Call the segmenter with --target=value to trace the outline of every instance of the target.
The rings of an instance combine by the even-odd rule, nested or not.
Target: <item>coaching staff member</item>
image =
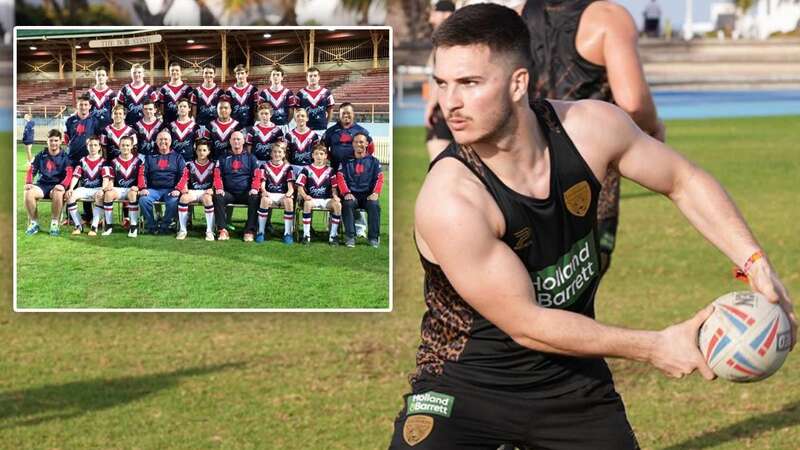
[[[665,145],[642,132],[622,110],[608,103],[589,100],[574,102],[528,100],[530,40],[525,24],[514,11],[498,5],[478,4],[456,11],[434,34],[435,65],[438,99],[456,141],[434,160],[416,201],[415,236],[425,273],[425,299],[428,310],[424,316],[412,391],[395,423],[391,449],[435,449],[494,448],[508,441],[520,447],[564,449],[629,449],[638,447],[604,357],[617,357],[646,362],[675,378],[699,371],[707,380],[714,377],[697,348],[698,328],[714,308],[707,307],[690,319],[660,331],[630,330],[602,324],[594,320],[594,292],[599,279],[597,241],[595,230],[597,201],[601,183],[611,166],[640,184],[669,197],[703,235],[740,267],[762,251],[735,206],[716,180]],[[787,292],[766,257],[747,265],[752,288],[785,307],[793,324],[792,345],[796,336],[796,322]]]
[[[141,169],[138,185],[140,191],[139,206],[147,227],[147,232],[153,234],[168,234],[170,225],[177,215],[177,208],[180,192],[176,187],[179,182],[186,164],[184,158],[178,153],[171,150],[171,137],[169,131],[163,130],[156,137],[157,154],[147,155]],[[155,221],[153,203],[161,200],[166,205],[165,214],[159,226]]]

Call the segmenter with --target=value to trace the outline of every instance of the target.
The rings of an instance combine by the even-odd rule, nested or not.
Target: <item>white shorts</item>
[[[310,203],[313,209],[321,209],[328,210],[332,209],[333,199],[331,198],[312,198],[309,203]]]
[[[286,195],[282,193],[274,193],[268,192],[267,195],[270,200],[272,205],[278,205],[281,207],[283,206],[283,202]]]
[[[102,188],[93,188],[79,187],[74,189],[71,201],[74,202],[81,200],[93,200],[96,193],[100,192]]]
[[[118,199],[123,200],[127,200],[127,197],[131,189],[132,188],[118,187],[114,187],[113,189],[118,195]]]
[[[202,198],[206,191],[204,190],[188,190],[187,194],[184,194],[190,196],[189,204],[190,203],[196,202],[198,203],[202,203]]]

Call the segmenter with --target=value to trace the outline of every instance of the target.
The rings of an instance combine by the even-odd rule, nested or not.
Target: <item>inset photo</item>
[[[15,170],[15,311],[390,311],[391,199],[391,29],[387,27],[243,27],[167,28],[17,27],[14,38]]]

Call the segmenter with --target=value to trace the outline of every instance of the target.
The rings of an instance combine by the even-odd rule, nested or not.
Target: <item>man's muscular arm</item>
[[[426,258],[440,265],[455,290],[476,310],[521,345],[539,351],[582,357],[618,357],[649,362],[670,376],[680,377],[697,369],[709,380],[714,375],[705,364],[696,344],[698,327],[711,311],[709,307],[688,321],[658,332],[626,329],[608,326],[574,312],[543,308],[536,304],[534,288],[529,275],[519,258],[500,238],[502,226],[492,218],[500,214],[487,192],[477,183],[466,183],[457,181],[469,177],[474,179],[460,163],[446,158],[434,167],[425,182],[416,204],[416,225],[418,245]]]

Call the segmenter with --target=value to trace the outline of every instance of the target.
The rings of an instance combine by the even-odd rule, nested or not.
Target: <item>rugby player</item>
[[[71,181],[65,193],[64,198],[68,212],[73,221],[74,226],[73,235],[82,234],[83,228],[77,205],[77,201],[90,201],[96,205],[101,205],[103,194],[102,190],[103,184],[103,178],[102,169],[105,163],[100,144],[100,138],[96,136],[90,136],[87,140],[88,155],[82,158],[74,168]],[[91,230],[96,233],[96,223]]]
[[[235,131],[241,130],[242,126],[239,122],[231,118],[231,101],[229,97],[225,96],[219,98],[217,106],[218,117],[212,120],[207,129],[207,136],[211,144],[212,154],[212,159],[217,160],[225,157],[230,152],[230,138]]]
[[[288,146],[287,150],[289,162],[292,164],[292,168],[297,176],[301,169],[313,161],[312,154],[313,147],[321,140],[319,135],[307,126],[308,120],[308,113],[303,109],[299,108],[295,110],[295,121],[296,127],[288,134]]]
[[[22,142],[25,147],[26,151],[26,162],[29,167],[33,159],[32,152],[32,146],[34,142],[34,130],[35,124],[30,113],[25,113],[24,116],[25,124],[23,134]]]
[[[296,182],[298,194],[303,200],[303,234],[302,243],[308,245],[311,241],[311,224],[314,209],[323,209],[331,211],[329,241],[329,245],[338,245],[338,227],[341,220],[341,203],[335,183],[335,174],[333,170],[327,163],[327,148],[319,142],[313,149],[313,163],[303,168]]]
[[[95,69],[95,85],[87,91],[90,102],[90,110],[97,119],[100,129],[103,129],[112,122],[111,114],[111,110],[114,105],[116,92],[107,85],[108,77],[107,71],[105,67],[101,66]]]
[[[287,244],[293,244],[294,204],[293,200],[294,190],[294,176],[291,166],[285,159],[287,144],[282,140],[273,144],[271,151],[271,160],[261,166],[256,182],[260,185],[261,198],[258,211],[258,232],[255,239],[259,243],[265,241],[265,228],[272,208],[284,208],[284,231],[283,242]]]
[[[374,145],[368,131],[362,126],[355,122],[355,114],[352,104],[348,102],[343,102],[339,108],[339,121],[326,130],[322,139],[324,143],[330,151],[331,167],[336,171],[343,160],[354,158],[353,145],[352,146],[353,138],[356,134],[364,134],[368,140],[367,154],[374,154]]]
[[[218,240],[229,240],[229,234],[227,228],[228,223],[227,204],[242,203],[248,205],[247,220],[243,237],[244,242],[252,242],[256,228],[256,213],[259,204],[260,172],[256,159],[252,154],[244,152],[244,137],[241,131],[232,131],[230,138],[230,153],[218,160],[213,173],[215,222],[219,230]]]
[[[131,137],[127,136],[120,139],[120,154],[104,168],[103,180],[103,200],[106,205],[113,206],[113,202],[118,199],[127,199],[130,224],[128,230],[128,237],[137,238],[138,232],[139,204],[138,206],[139,190],[138,184],[144,185],[144,177],[143,160],[133,155],[134,142]],[[110,224],[110,218],[107,223]]]
[[[161,87],[158,91],[158,100],[161,105],[162,115],[162,119],[167,125],[178,119],[179,114],[178,109],[178,105],[181,100],[185,100],[190,101],[193,90],[189,84],[185,83],[182,79],[182,72],[180,64],[173,62],[168,65],[170,80]]]
[[[126,112],[124,106],[120,105],[115,105],[112,110],[112,123],[105,127],[100,137],[100,143],[103,149],[103,153],[105,158],[110,161],[117,157],[120,152],[119,147],[120,139],[125,136],[131,137],[134,141],[134,147],[136,144],[136,132],[134,128],[125,123]]]
[[[335,102],[331,92],[326,88],[320,86],[320,72],[318,68],[312,66],[307,69],[307,86],[299,90],[297,94],[297,107],[303,109],[307,112],[308,120],[308,126],[317,133],[321,138],[327,128],[331,116],[331,112]]]
[[[247,128],[252,126],[255,120],[255,114],[257,103],[257,99],[259,94],[257,87],[247,82],[248,72],[244,65],[240,64],[234,68],[234,73],[237,81],[227,89],[226,93],[232,100],[231,104],[232,108],[231,117],[241,124],[242,128]]]
[[[202,126],[208,127],[212,120],[217,119],[217,103],[223,92],[214,82],[215,74],[215,67],[210,64],[205,64],[202,69],[203,83],[195,89],[191,97],[191,101],[195,108],[194,118],[197,123]]]
[[[275,65],[270,72],[270,86],[266,87],[260,92],[258,100],[263,104],[267,103],[271,105],[271,121],[285,134],[289,134],[289,123],[293,117],[293,108],[296,104],[297,100],[290,89],[281,84],[286,73],[279,65]]]
[[[179,230],[175,239],[182,240],[186,237],[190,203],[202,202],[204,206],[206,225],[206,241],[214,241],[213,175],[215,163],[209,159],[210,153],[210,147],[206,139],[198,139],[195,144],[195,157],[187,163],[177,187],[181,194],[178,205]]]
[[[195,158],[195,142],[197,139],[204,138],[206,134],[205,129],[199,126],[189,115],[191,109],[190,100],[183,98],[177,101],[177,108],[178,114],[177,119],[168,125],[172,141],[172,150],[181,154],[187,162]]]
[[[411,380],[412,391],[396,421],[391,449],[435,449],[494,448],[507,441],[521,447],[565,449],[622,449],[639,447],[603,357],[619,357],[649,363],[671,377],[683,377],[697,370],[707,379],[714,378],[697,347],[698,328],[714,309],[710,305],[688,320],[659,331],[625,329],[595,322],[593,303],[599,276],[599,258],[595,231],[598,194],[610,166],[643,186],[668,196],[706,238],[740,267],[747,265],[751,288],[783,306],[792,321],[792,346],[796,339],[796,320],[785,288],[763,252],[731,200],[715,179],[660,142],[641,131],[624,111],[606,102],[587,100],[576,102],[528,101],[530,47],[527,27],[514,11],[497,5],[481,4],[461,8],[434,32],[435,68],[439,102],[456,141],[434,160],[416,202],[415,236],[425,274],[425,299],[428,309],[423,319],[416,371]]]
[[[89,153],[86,146],[88,137],[94,135],[99,135],[102,130],[95,116],[90,113],[90,103],[88,95],[84,94],[76,100],[76,109],[75,113],[66,119],[65,125],[64,142],[67,146],[67,151],[72,166],[77,165],[81,159]]]
[[[253,127],[248,130],[246,137],[246,149],[255,156],[261,165],[267,161],[271,156],[271,148],[274,143],[279,140],[284,140],[284,134],[281,128],[271,122],[273,107],[269,102],[265,102],[258,105],[258,113],[259,121]]]
[[[155,116],[155,103],[150,99],[143,100],[143,118],[136,123],[135,129],[137,134],[136,147],[136,153],[143,162],[146,156],[156,153],[156,144],[155,139],[159,132],[163,129],[165,125],[163,121]]]
[[[136,63],[131,66],[130,72],[131,76],[131,82],[125,85],[118,93],[115,101],[115,105],[121,105],[125,106],[127,113],[125,119],[125,123],[130,126],[135,126],[136,123],[143,118],[143,101],[148,98],[154,102],[158,102],[158,90],[144,81],[144,69],[141,64]]]
[[[62,133],[55,129],[51,129],[48,134],[47,147],[37,154],[27,171],[24,189],[24,200],[29,222],[29,226],[26,231],[26,235],[30,236],[37,233],[40,229],[38,222],[37,202],[42,199],[51,199],[51,222],[49,235],[54,236],[59,236],[59,219],[63,203],[65,189],[72,178],[72,168],[69,157],[61,150]],[[34,184],[34,178],[38,177]]]

